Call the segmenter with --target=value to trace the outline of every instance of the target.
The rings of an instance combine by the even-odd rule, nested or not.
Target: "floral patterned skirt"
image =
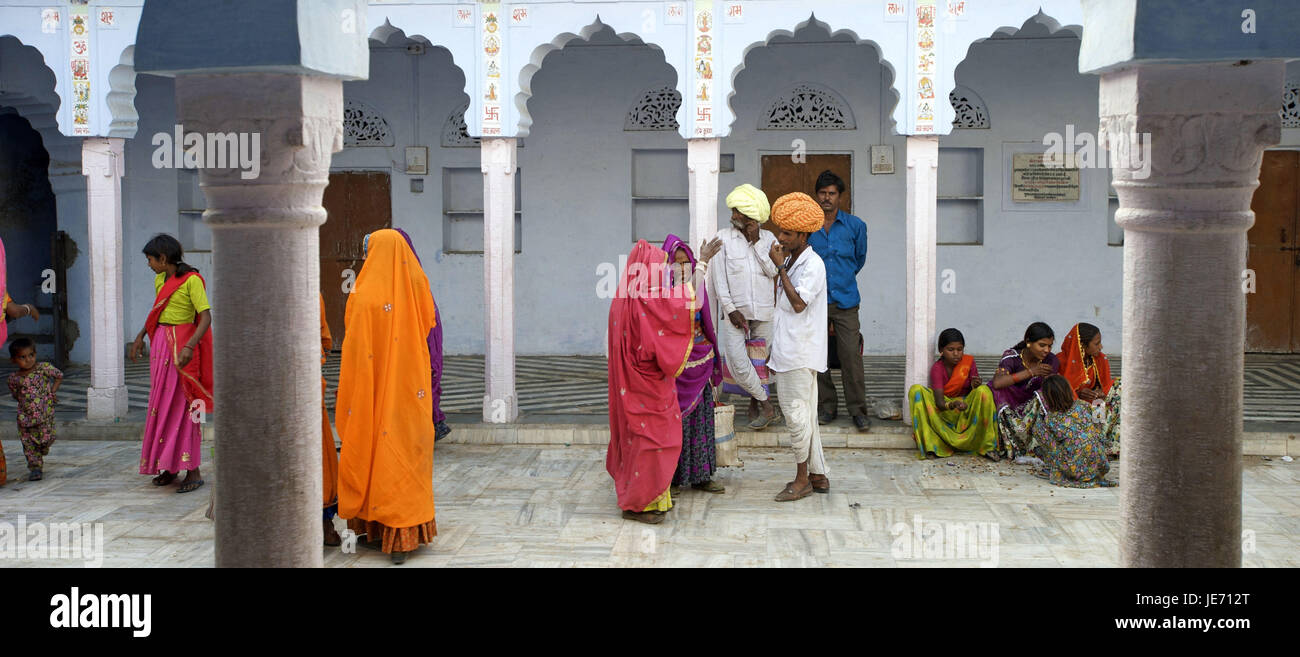
[[[347,527],[357,534],[366,534],[365,541],[369,543],[382,540],[381,548],[384,553],[401,552],[410,552],[416,550],[420,545],[431,542],[437,534],[436,520],[431,520],[413,527],[401,528],[393,528],[381,523],[357,518],[347,520]]]
[[[691,412],[683,417],[683,445],[672,483],[675,486],[686,486],[710,481],[716,469],[716,454],[713,399],[711,386],[706,384],[701,393],[702,397]]]
[[[997,411],[998,432],[1002,450],[1010,459],[1018,455],[1033,454],[1041,457],[1039,447],[1033,435],[1033,430],[1037,422],[1045,417],[1045,409],[1040,397],[1037,392],[1029,401],[1018,408],[1008,405],[1004,406]]]

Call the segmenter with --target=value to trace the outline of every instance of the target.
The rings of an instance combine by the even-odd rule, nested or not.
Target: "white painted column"
[[[483,419],[489,423],[512,423],[519,417],[516,393],[513,285],[514,275],[515,231],[516,140],[512,138],[483,138],[481,150],[481,169],[484,176],[484,270],[486,318],[485,368],[486,390],[483,405]]]
[[[1100,85],[1100,121],[1108,144],[1120,207],[1115,220],[1125,230],[1123,304],[1123,401],[1121,423],[1121,565],[1131,567],[1236,567],[1241,565],[1243,388],[1245,299],[1242,283],[1247,254],[1247,231],[1254,221],[1251,205],[1265,146],[1280,142],[1279,92],[1285,75],[1281,61],[1257,61],[1242,65],[1231,63],[1149,65],[1103,74]],[[1126,162],[1120,141],[1132,133],[1150,133],[1149,170],[1144,172],[1135,157]]]
[[[906,353],[904,398],[909,387],[915,384],[927,385],[929,368],[934,359],[936,333],[937,200],[938,138],[908,136],[906,142],[907,184],[906,197],[906,247],[907,265],[906,288]],[[903,409],[904,423],[912,423],[910,404],[904,399]]]
[[[216,461],[220,491],[216,498],[216,566],[221,567],[321,567],[322,491],[319,336],[319,228],[327,216],[321,204],[333,152],[342,149],[342,81],[336,78],[282,74],[243,73],[220,75],[182,75],[176,79],[177,116],[187,132],[259,135],[259,174],[247,180],[239,168],[201,168],[200,182],[208,204],[203,219],[212,227],[213,251],[213,307]]]
[[[690,223],[688,239],[691,247],[697,254],[704,240],[712,237],[718,231],[718,176],[720,165],[720,138],[710,138],[708,139],[688,139],[687,159],[689,183],[689,207]]]
[[[128,395],[124,380],[125,341],[123,326],[123,264],[122,193],[121,180],[125,172],[123,152],[124,139],[118,138],[85,138],[82,143],[82,173],[86,178],[90,270],[91,350],[91,385],[87,390],[87,418],[92,419],[112,419],[126,416],[128,411]]]

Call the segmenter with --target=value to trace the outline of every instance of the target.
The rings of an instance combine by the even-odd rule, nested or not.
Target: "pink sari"
[[[606,467],[615,484],[620,509],[640,512],[668,490],[682,449],[682,420],[675,383],[692,347],[692,318],[696,309],[693,297],[686,293],[666,294],[657,278],[667,260],[667,253],[641,239],[632,250],[618,295],[611,304],[608,328],[608,384],[610,437]]]
[[[201,463],[201,426],[190,417],[189,404],[180,370],[172,364],[179,349],[177,343],[177,326],[160,324],[155,328],[150,341],[150,358],[151,388],[139,470],[140,474],[155,475],[164,470],[172,473],[200,468]]]

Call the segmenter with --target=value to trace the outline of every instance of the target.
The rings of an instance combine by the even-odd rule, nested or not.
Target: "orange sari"
[[[1102,352],[1093,357],[1093,363],[1084,365],[1084,350],[1086,346],[1080,342],[1077,323],[1069,332],[1063,342],[1058,359],[1061,364],[1060,374],[1066,378],[1070,385],[1071,390],[1077,398],[1079,389],[1095,387],[1099,382],[1103,399],[1110,392],[1113,382],[1107,357]]]
[[[427,336],[436,323],[435,309],[426,276],[406,241],[394,230],[386,229],[370,234],[368,255],[345,310],[346,339],[343,348],[334,422],[342,442],[338,481],[339,513],[355,533],[366,533],[369,542],[382,538],[384,552],[409,552],[436,536],[433,484],[434,427]]]
[[[330,422],[325,400],[327,389],[327,382],[322,372],[322,412],[323,432],[322,436],[323,508],[329,510],[337,504],[338,496],[338,455]],[[328,353],[332,348],[332,338],[326,318],[323,294],[320,299],[321,347],[321,363],[323,367]],[[333,512],[327,512],[328,516],[332,517]]]

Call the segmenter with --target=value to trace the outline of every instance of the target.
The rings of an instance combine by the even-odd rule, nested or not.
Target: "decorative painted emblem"
[[[918,34],[918,40],[917,44],[920,49],[927,50],[933,48],[934,44],[933,35],[933,31],[928,29],[923,29]]]
[[[696,72],[701,79],[713,79],[713,74],[710,59],[699,58],[701,59],[697,59],[696,68]]]
[[[699,35],[697,43],[697,53],[701,55],[710,55],[712,50],[711,37],[707,35]]]
[[[494,35],[488,35],[484,41],[484,49],[485,53],[491,56],[497,55],[501,51],[500,41],[498,37]]]
[[[487,95],[486,93],[484,99],[494,101],[498,99],[495,83],[489,83]]]
[[[86,23],[86,19],[84,15],[74,15],[72,18],[72,31],[74,35],[81,36],[86,34],[87,30]]]
[[[934,99],[934,94],[932,82],[929,77],[921,77],[918,82],[918,97],[926,99]]]
[[[710,32],[712,25],[712,19],[711,12],[707,11],[700,11],[697,16],[697,27],[700,32]]]
[[[919,5],[917,8],[917,21],[918,27],[927,28],[934,28],[935,8],[933,5]]]
[[[88,60],[84,58],[72,59],[71,66],[74,78],[75,80],[88,80]]]

